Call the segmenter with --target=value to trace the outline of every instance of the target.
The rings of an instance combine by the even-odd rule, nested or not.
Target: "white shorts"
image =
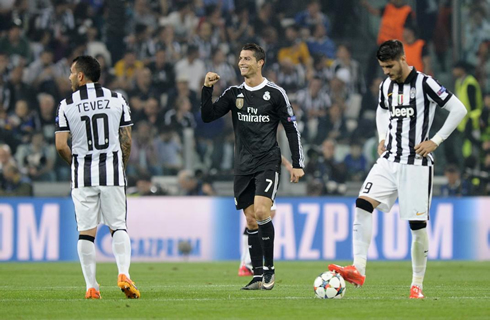
[[[399,200],[400,218],[404,220],[425,221],[429,219],[429,212],[432,194],[433,174],[432,167],[424,166],[402,164],[390,161],[384,158],[379,158],[370,171],[362,186],[359,196],[365,196],[380,202],[378,209],[384,212],[389,212],[398,197]]]
[[[72,197],[74,204],[78,231],[84,231],[92,229],[96,227],[101,223],[107,224],[111,230],[126,229],[126,212],[127,214],[125,187],[119,186],[97,186],[95,187],[84,187],[72,189]]]

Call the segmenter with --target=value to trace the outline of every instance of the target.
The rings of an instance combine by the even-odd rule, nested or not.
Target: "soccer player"
[[[238,272],[238,276],[253,276],[253,270],[251,262],[250,252],[248,248],[248,229],[249,228],[245,227],[242,237],[241,245],[242,249],[240,265]],[[290,181],[294,180],[293,179],[293,173],[292,169],[293,169],[292,165],[285,157],[281,155],[281,162],[283,166],[287,169],[290,174]],[[271,219],[273,219],[276,213],[276,202],[274,202],[271,208]]]
[[[77,248],[86,285],[86,299],[100,299],[99,285],[96,280],[95,247],[94,243],[98,224],[102,222],[109,226],[112,236],[112,247],[119,273],[117,283],[128,298],[140,298],[140,292],[130,278],[129,272],[131,253],[130,239],[126,231],[126,217],[127,211],[125,189],[126,185],[125,170],[131,152],[131,125],[130,108],[120,93],[112,92],[97,83],[100,76],[100,66],[97,60],[90,56],[79,56],[72,61],[69,78],[74,94],[60,102],[56,118],[56,148],[61,157],[71,166],[72,178],[72,196],[74,204],[79,238]],[[71,133],[72,147],[68,146],[68,139]]]
[[[201,115],[204,122],[210,122],[223,116],[231,110],[235,134],[234,196],[237,210],[243,209],[247,222],[249,247],[254,275],[250,283],[241,289],[245,290],[273,289],[275,281],[275,273],[273,257],[274,241],[274,229],[271,218],[271,208],[278,188],[281,162],[281,152],[276,139],[278,123],[281,122],[285,130],[292,156],[293,174],[291,181],[295,183],[303,176],[304,159],[300,136],[292,108],[286,93],[283,89],[262,76],[262,69],[265,63],[265,52],[260,46],[250,43],[243,46],[238,59],[238,66],[245,81],[240,85],[227,88],[213,104],[212,99],[213,86],[220,78],[218,74],[209,71],[206,75],[201,97]]]
[[[377,113],[377,128],[379,136],[378,152],[380,157],[370,171],[356,200],[356,207],[353,226],[353,249],[354,261],[352,266],[343,267],[332,264],[328,266],[329,270],[339,272],[345,280],[357,286],[364,284],[368,248],[372,238],[372,212],[376,208],[388,213],[398,196],[400,211],[400,218],[409,221],[412,237],[411,251],[413,275],[409,297],[415,299],[425,298],[422,291],[429,247],[427,229],[432,192],[434,159],[431,153],[451,134],[466,114],[466,108],[453,94],[431,77],[416,70],[407,64],[402,43],[397,40],[388,40],[380,45],[377,52],[378,62],[387,78],[380,85]],[[443,126],[433,137],[429,138],[429,133],[434,117],[436,107],[445,108],[449,114]]]

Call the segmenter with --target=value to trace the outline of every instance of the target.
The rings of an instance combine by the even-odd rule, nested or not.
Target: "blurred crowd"
[[[438,150],[442,165],[437,173],[449,177],[444,192],[449,195],[489,194],[488,173],[490,169],[490,65],[488,61],[490,38],[490,4],[486,1],[463,1],[462,59],[456,63],[450,61],[451,39],[451,1],[436,0],[412,1],[395,0],[379,1],[379,8],[364,0],[333,0],[283,1],[247,0],[9,0],[0,2],[0,195],[32,195],[32,181],[69,181],[71,169],[57,156],[54,146],[55,116],[58,102],[71,93],[69,78],[71,61],[80,54],[94,55],[102,66],[101,85],[124,94],[130,104],[134,123],[132,151],[127,171],[130,190],[136,194],[165,194],[165,188],[151,184],[151,176],[177,176],[184,195],[214,195],[212,181],[232,178],[234,136],[230,117],[224,117],[210,125],[203,125],[200,116],[200,91],[206,71],[216,71],[221,77],[213,92],[218,95],[228,87],[243,82],[236,67],[236,58],[243,44],[255,41],[267,51],[264,76],[286,90],[295,111],[307,157],[306,176],[308,195],[344,194],[347,181],[362,181],[376,158],[377,141],[375,119],[379,86],[383,77],[374,55],[376,44],[391,38],[401,39],[405,44],[408,62],[419,70],[436,77],[447,74],[452,82],[447,84],[463,101],[469,110],[468,117],[454,135],[453,141]],[[379,19],[379,33],[370,37],[365,17]],[[458,178],[451,178],[456,171]]]

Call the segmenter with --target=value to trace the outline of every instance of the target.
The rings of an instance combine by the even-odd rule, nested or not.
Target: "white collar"
[[[256,91],[261,89],[265,87],[268,82],[268,81],[264,76],[264,80],[258,85],[254,87],[252,87],[248,86],[245,82],[243,83],[246,90],[251,91]]]

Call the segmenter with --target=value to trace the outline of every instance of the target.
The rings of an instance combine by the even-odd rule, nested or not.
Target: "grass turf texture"
[[[117,269],[114,263],[98,263],[97,268],[97,279],[101,286],[102,300],[84,300],[85,286],[79,263],[0,263],[0,307],[2,319],[117,319],[124,318],[215,319],[219,318],[232,319],[305,319],[309,318],[348,319],[490,319],[490,262],[441,262],[429,261],[424,292],[427,298],[423,300],[408,300],[411,277],[411,265],[409,261],[397,262],[369,262],[368,267],[368,277],[363,288],[357,289],[348,283],[345,297],[340,300],[321,300],[314,297],[312,284],[316,276],[327,269],[327,262],[276,262],[276,287],[271,291],[239,291],[240,287],[246,284],[251,278],[237,276],[238,262],[190,263],[132,263],[131,275],[141,292],[142,299],[129,301],[117,287]]]

